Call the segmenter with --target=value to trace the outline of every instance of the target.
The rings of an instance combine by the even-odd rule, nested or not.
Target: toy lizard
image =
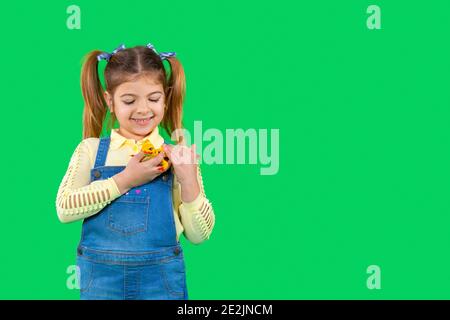
[[[155,157],[160,153],[164,153],[164,157],[161,161],[160,166],[162,166],[164,170],[165,171],[168,167],[168,162],[169,158],[168,157],[165,153],[162,146],[159,148],[155,148],[153,144],[147,139],[143,141],[142,145],[141,150],[145,155],[143,159],[140,161],[145,161]]]

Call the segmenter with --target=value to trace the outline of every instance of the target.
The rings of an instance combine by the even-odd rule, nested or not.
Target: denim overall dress
[[[172,195],[173,172],[169,169],[150,182],[133,188],[113,201],[96,214],[83,220],[81,239],[77,249],[77,261],[81,299],[112,299],[131,300],[158,299],[162,300],[171,299],[188,300],[183,252],[180,243],[176,239],[176,231],[173,212]],[[126,166],[104,166],[110,143],[110,137],[105,137],[100,140],[94,167],[91,171],[91,181],[107,179],[122,171]]]

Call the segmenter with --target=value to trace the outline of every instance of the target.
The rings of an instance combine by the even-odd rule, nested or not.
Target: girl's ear
[[[106,103],[107,103],[110,113],[113,113],[113,109],[112,96],[108,93],[110,92],[105,91],[104,94],[104,98]]]

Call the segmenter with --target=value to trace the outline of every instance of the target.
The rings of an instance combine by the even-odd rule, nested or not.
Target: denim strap
[[[94,167],[98,167],[106,165],[105,164],[106,158],[108,151],[110,142],[110,138],[109,136],[107,137],[100,138],[99,146],[98,149],[95,163]]]

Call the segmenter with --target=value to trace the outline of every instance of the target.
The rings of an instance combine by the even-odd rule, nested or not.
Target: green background
[[[184,123],[192,131],[194,121],[201,120],[204,128],[280,129],[280,169],[276,176],[260,176],[260,165],[202,165],[205,188],[216,214],[216,225],[210,240],[197,246],[183,239],[187,269],[188,290],[191,299],[415,299],[450,299],[450,122],[450,47],[448,37],[450,29],[450,3],[446,1],[302,1],[274,1],[152,1],[76,1],[3,3],[0,12],[2,39],[1,61],[2,79],[2,203],[0,285],[0,299],[79,299],[78,291],[66,288],[66,268],[74,263],[82,223],[60,224],[55,207],[56,193],[73,151],[81,139],[81,119],[83,104],[79,82],[82,57],[92,49],[111,51],[123,42],[128,47],[152,42],[159,51],[176,51],[185,68],[187,83]],[[368,30],[366,9],[371,3],[381,6],[382,30]],[[68,30],[66,8],[74,3],[81,8],[81,30]],[[381,290],[369,290],[366,285],[368,265],[378,265],[381,269]]]

